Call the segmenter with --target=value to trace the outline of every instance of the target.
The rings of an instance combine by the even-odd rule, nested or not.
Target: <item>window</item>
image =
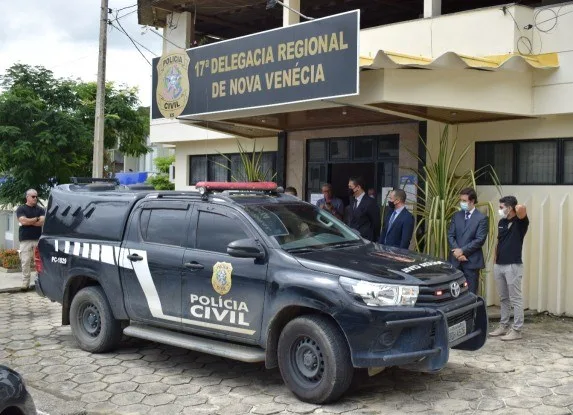
[[[195,155],[189,156],[190,169],[189,176],[189,184],[194,185],[200,181],[247,181],[244,167],[241,158],[239,154],[228,154],[220,155]],[[276,152],[263,152],[260,161],[261,167],[261,171],[267,175],[266,180],[272,180],[274,174],[276,170]]]
[[[210,212],[200,211],[197,229],[197,241],[196,248],[202,250],[222,253],[226,253],[228,244],[236,240],[245,239],[249,237],[240,227],[237,221],[226,216]]]
[[[573,184],[573,139],[548,139],[544,140],[528,140],[497,142],[477,142],[475,150],[475,169],[485,168],[489,171],[489,167],[493,168],[502,185],[546,185]],[[492,185],[493,181],[490,174],[485,174],[478,178],[478,184],[485,185]]]
[[[518,144],[519,165],[518,172],[519,184],[556,184],[557,174],[557,141],[539,141],[537,142],[523,142]]]
[[[393,134],[391,135],[386,135],[379,138],[378,143],[378,158],[393,158],[398,157],[399,151],[399,134]]]
[[[354,159],[369,160],[373,159],[374,153],[374,144],[375,142],[373,138],[362,138],[358,137],[352,140],[354,147]]]
[[[326,140],[308,140],[308,161],[322,161],[326,160]]]
[[[307,185],[309,189],[319,192],[323,184],[327,182],[327,166],[324,164],[309,164],[308,168],[307,181]]]
[[[212,155],[208,157],[208,181],[223,182],[228,181],[228,161],[225,156],[219,155]]]
[[[573,140],[565,140],[564,143],[564,151],[563,149],[564,157],[564,184],[573,184]]]
[[[190,156],[190,185],[194,185],[198,182],[207,180],[207,156]]]
[[[476,144],[476,168],[485,167],[484,173],[478,180],[478,184],[493,184],[491,169],[493,168],[499,179],[501,184],[510,184],[514,182],[513,168],[514,164],[514,145],[511,143],[495,143],[488,145],[480,145]]]
[[[345,160],[350,158],[349,144],[348,140],[334,139],[330,141],[330,160]]]
[[[142,213],[140,221],[142,229],[142,237],[147,242],[169,245],[180,246],[182,238],[187,232],[181,230],[186,230],[186,218],[187,210],[163,209],[152,209],[154,210],[144,209]]]

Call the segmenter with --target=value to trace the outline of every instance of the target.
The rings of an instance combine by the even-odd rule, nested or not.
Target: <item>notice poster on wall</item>
[[[406,193],[407,199],[406,204],[410,205],[414,205],[417,201],[417,176],[413,175],[405,175],[400,177],[400,189],[403,189]]]
[[[311,193],[310,198],[310,203],[314,205],[316,205],[318,201],[319,200],[323,198],[323,197],[322,193]]]
[[[384,205],[387,203],[389,192],[393,190],[393,187],[382,187],[380,195],[381,195],[381,204]]]

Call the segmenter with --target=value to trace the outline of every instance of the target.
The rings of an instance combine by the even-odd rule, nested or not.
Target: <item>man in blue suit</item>
[[[388,199],[388,205],[390,209],[390,214],[386,215],[380,237],[379,243],[385,245],[396,247],[404,249],[409,249],[410,243],[414,228],[414,216],[405,208],[406,196],[405,190],[397,189],[390,192]]]
[[[473,188],[465,188],[460,193],[460,204],[461,210],[454,214],[448,233],[448,239],[450,247],[450,262],[464,273],[469,286],[469,290],[475,294],[478,292],[479,276],[479,270],[485,268],[484,255],[483,257],[482,247],[486,240],[488,233],[489,223],[487,217],[475,208],[477,201],[477,194]]]

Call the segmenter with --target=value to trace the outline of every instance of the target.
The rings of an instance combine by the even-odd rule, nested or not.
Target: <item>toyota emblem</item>
[[[459,283],[455,281],[450,284],[450,290],[452,297],[457,298],[460,294],[460,287]]]

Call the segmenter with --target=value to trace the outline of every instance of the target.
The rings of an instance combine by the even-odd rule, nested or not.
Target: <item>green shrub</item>
[[[164,174],[157,174],[157,175],[149,177],[146,181],[146,183],[151,185],[153,186],[155,190],[174,190],[175,187],[173,183],[170,182],[169,179],[168,175]]]

